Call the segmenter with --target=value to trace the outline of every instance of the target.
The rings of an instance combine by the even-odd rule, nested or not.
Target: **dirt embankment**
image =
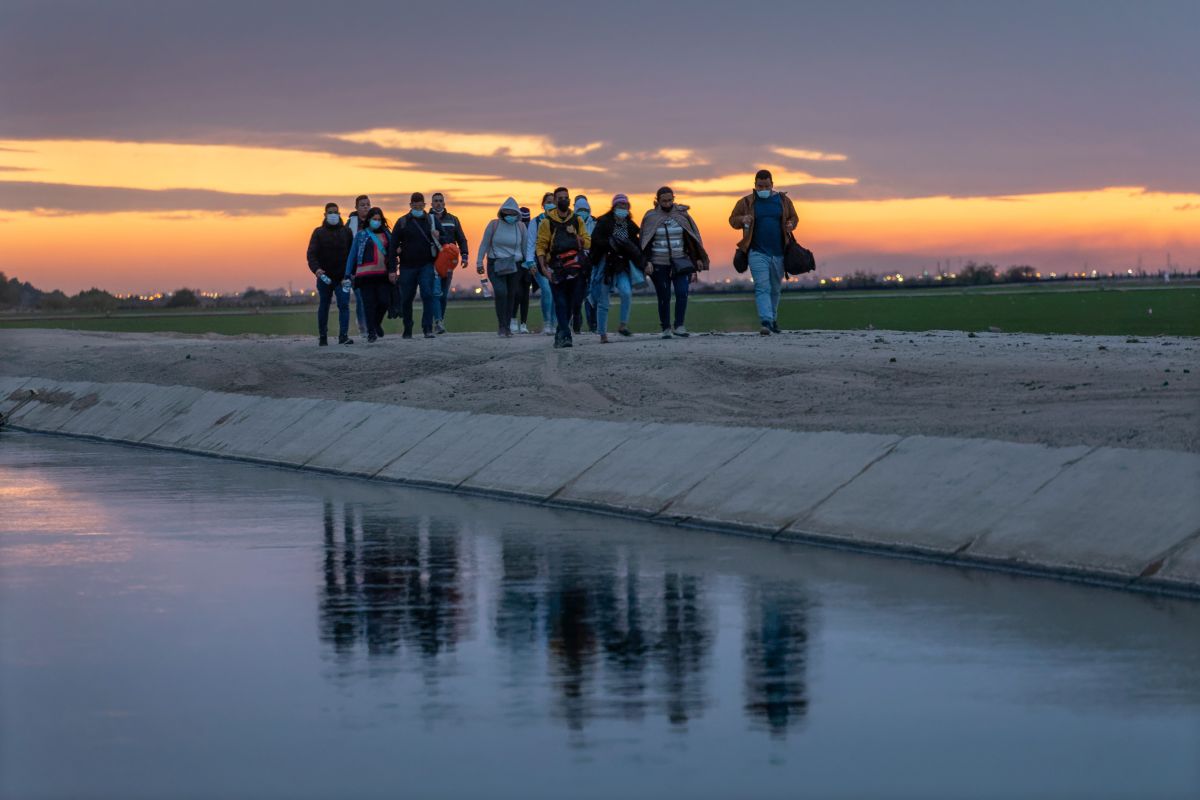
[[[584,333],[572,350],[552,350],[549,338],[531,334],[507,340],[484,334],[449,334],[434,341],[387,336],[377,344],[318,348],[311,337],[240,337],[89,333],[58,330],[0,330],[0,374],[87,381],[123,381],[188,385],[233,392],[359,400],[492,413],[765,426],[799,430],[831,430],[989,438],[1064,446],[1079,444],[1200,451],[1200,341],[1189,339],[938,333],[856,332],[803,332],[763,338],[753,335],[709,335],[666,341],[644,335],[604,345]]]

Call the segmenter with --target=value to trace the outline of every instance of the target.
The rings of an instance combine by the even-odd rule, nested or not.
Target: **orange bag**
[[[455,243],[450,243],[443,246],[439,252],[435,260],[435,271],[440,278],[444,278],[458,266],[461,259],[460,247]]]

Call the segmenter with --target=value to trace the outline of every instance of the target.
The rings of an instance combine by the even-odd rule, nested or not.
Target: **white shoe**
[[[549,326],[545,326],[542,333],[547,336],[552,336],[556,333],[555,329]]]
[[[690,335],[684,326],[678,326],[673,330],[674,335],[678,337],[687,337]]]
[[[672,338],[672,331],[669,329],[663,329],[661,336],[662,339],[668,339]]]
[[[513,333],[516,333],[518,330],[518,324],[516,320],[510,320],[509,330]]]
[[[526,323],[521,323],[519,326],[519,333],[524,334],[528,334],[529,330]]]

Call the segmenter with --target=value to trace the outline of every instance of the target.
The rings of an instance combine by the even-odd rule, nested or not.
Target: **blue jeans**
[[[552,295],[557,323],[556,336],[571,340],[571,321],[572,309],[576,308],[581,303],[586,290],[585,282],[581,276],[570,280],[564,280],[557,284],[552,284]]]
[[[356,317],[360,334],[365,335],[369,332],[366,320],[365,310],[361,288],[355,287],[353,290],[355,301]]]
[[[444,278],[437,276],[435,271],[435,281],[434,294],[436,299],[434,303],[435,319],[440,320],[445,319],[447,305],[450,295],[452,280],[454,274],[452,270]]]
[[[318,278],[316,283],[319,298],[318,313],[318,332],[320,337],[325,338],[328,334],[328,318],[332,300],[336,297],[338,312],[338,319],[339,339],[343,339],[348,335],[349,319],[349,293],[341,289],[340,282],[328,284]]]
[[[690,274],[678,274],[673,277],[669,277],[670,267],[655,265],[652,279],[657,296],[660,325],[662,330],[684,326],[690,283]],[[675,310],[674,325],[671,324],[671,301],[672,289],[675,295]]]
[[[632,297],[632,286],[629,274],[621,271],[613,280],[613,286],[620,298],[620,322],[622,326],[627,325],[630,316]],[[607,333],[607,324],[610,307],[610,285],[603,282],[603,277],[599,281],[603,290],[597,304],[597,329],[602,334]],[[595,284],[592,288],[594,295]]]
[[[760,321],[771,322],[776,321],[784,272],[784,259],[782,255],[775,256],[753,249],[748,253],[749,270],[755,286],[755,301]]]
[[[422,332],[431,333],[435,302],[439,302],[434,296],[434,286],[437,278],[433,264],[429,263],[419,268],[403,268],[399,270],[398,284],[400,291],[404,333],[412,333],[414,321],[413,312],[413,303],[419,287],[423,309],[421,321]]]
[[[554,297],[550,281],[534,266],[533,271],[534,277],[539,287],[539,297],[541,306],[541,310],[545,327],[554,327],[556,319]]]

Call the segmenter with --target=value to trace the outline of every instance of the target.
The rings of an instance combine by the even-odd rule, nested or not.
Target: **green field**
[[[1089,288],[1069,291],[1025,287],[1007,291],[921,290],[785,295],[780,310],[780,326],[789,329],[850,329],[986,331],[993,326],[1007,332],[1119,335],[1167,335],[1200,336],[1200,287],[1136,289]],[[294,309],[276,309],[253,312],[179,311],[115,313],[109,317],[81,315],[0,317],[0,328],[59,328],[102,331],[296,335],[315,334],[315,305]],[[693,332],[757,330],[757,315],[750,295],[692,297],[686,323]],[[495,317],[490,301],[462,300],[451,302],[446,325],[454,332],[495,330]],[[653,297],[635,297],[631,326],[636,333],[659,330]],[[531,303],[530,327],[541,327],[536,297]],[[610,328],[616,329],[617,302],[614,296]],[[388,320],[384,330],[395,330],[399,320]],[[336,308],[331,312],[331,326],[336,332]]]

